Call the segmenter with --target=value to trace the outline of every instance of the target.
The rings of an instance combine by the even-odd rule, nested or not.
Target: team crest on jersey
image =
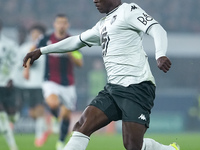
[[[113,17],[110,23],[111,23],[111,25],[115,22],[117,15],[113,16]]]

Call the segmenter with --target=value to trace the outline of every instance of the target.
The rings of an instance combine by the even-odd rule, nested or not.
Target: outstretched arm
[[[30,58],[30,65],[32,65],[34,61],[38,59],[42,54],[55,53],[63,53],[67,52],[74,51],[81,48],[85,46],[85,44],[81,42],[81,39],[80,41],[79,36],[73,36],[68,38],[67,38],[57,43],[46,46],[35,50],[31,52],[26,55],[23,61],[23,65],[26,69],[27,65],[27,62]]]
[[[80,40],[79,35],[75,36],[72,36],[65,39],[61,41],[54,44],[53,44],[43,47],[40,49],[42,54],[55,53],[62,53],[74,51],[81,48],[85,46],[85,44]]]
[[[157,24],[154,25],[149,29],[148,34],[152,36],[154,39],[155,46],[156,50],[155,54],[157,62],[158,68],[164,72],[166,73],[170,68],[171,66],[171,62],[167,56],[166,58],[167,44],[168,44],[167,35],[166,31],[163,29],[161,25]]]

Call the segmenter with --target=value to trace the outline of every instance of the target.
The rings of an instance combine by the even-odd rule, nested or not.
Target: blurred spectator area
[[[7,26],[14,26],[18,24],[24,24],[27,28],[35,22],[39,21],[44,24],[48,27],[52,27],[52,21],[57,13],[64,13],[68,15],[71,24],[71,28],[80,29],[87,29],[92,27],[102,16],[96,9],[94,5],[92,0],[0,0],[0,17],[3,18],[4,24]],[[164,26],[166,30],[176,32],[200,32],[200,10],[199,8],[200,4],[200,0],[141,0],[121,0],[124,2],[134,2],[140,5],[143,9],[157,20]]]

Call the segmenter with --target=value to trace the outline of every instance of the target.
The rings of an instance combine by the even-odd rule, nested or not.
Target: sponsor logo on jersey
[[[147,25],[148,22],[153,20],[153,18],[147,14],[143,13],[143,15],[138,17],[137,19],[142,23],[145,25]]]

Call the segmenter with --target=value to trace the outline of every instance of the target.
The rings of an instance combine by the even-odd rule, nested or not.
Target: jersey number
[[[101,52],[103,52],[103,56],[106,56],[107,52],[108,45],[110,40],[109,36],[107,34],[106,27],[104,27],[101,33],[102,37],[102,45],[101,43],[103,51]]]

